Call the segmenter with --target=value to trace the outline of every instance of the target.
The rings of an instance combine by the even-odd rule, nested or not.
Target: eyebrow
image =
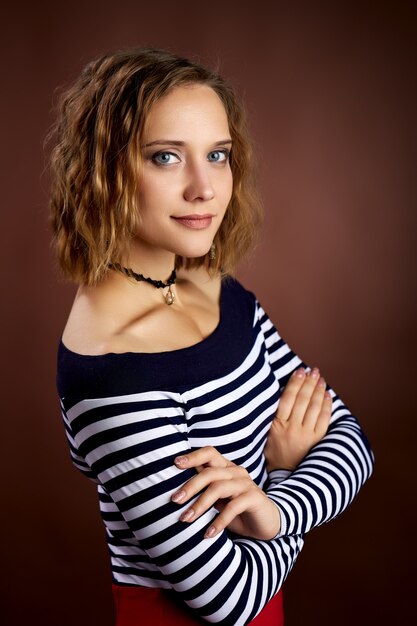
[[[176,140],[169,140],[159,139],[148,143],[142,146],[142,148],[146,148],[155,145],[164,145],[181,146],[185,146],[187,142]],[[228,138],[216,142],[211,145],[218,146],[232,143],[232,139]]]

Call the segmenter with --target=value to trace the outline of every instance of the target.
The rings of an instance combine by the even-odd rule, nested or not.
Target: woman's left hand
[[[280,531],[280,515],[277,507],[254,482],[246,470],[223,457],[214,447],[207,446],[175,459],[176,466],[181,469],[195,468],[199,473],[184,484],[180,491],[176,492],[171,499],[178,504],[183,504],[197,495],[200,491],[205,490],[179,518],[184,522],[192,522],[199,517],[213,506],[218,510],[219,514],[205,533],[205,538],[214,537],[226,527],[237,534],[263,540],[272,539]]]
[[[269,431],[264,451],[268,472],[274,469],[286,469],[292,471],[296,468],[311,448],[323,438],[328,428],[331,416],[332,400],[330,392],[326,390],[326,384],[316,367],[308,373],[303,368],[299,368],[293,373],[281,395],[277,412]]]

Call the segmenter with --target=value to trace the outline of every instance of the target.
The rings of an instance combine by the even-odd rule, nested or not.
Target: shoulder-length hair
[[[231,166],[233,177],[232,196],[224,218],[215,238],[216,256],[214,260],[207,255],[194,259],[176,258],[176,266],[198,267],[205,264],[212,273],[232,274],[239,260],[253,247],[263,211],[254,180],[252,154],[244,111],[233,90],[219,75],[194,62],[162,50],[152,49],[134,49],[108,54],[88,64],[70,88],[61,96],[57,109],[57,120],[49,135],[53,145],[50,158],[51,180],[51,224],[55,249],[64,276],[79,283],[94,285],[103,278],[111,265],[121,263],[140,224],[139,188],[140,184],[141,142],[147,117],[154,103],[175,87],[198,83],[211,87],[221,99],[227,114],[232,141]]]

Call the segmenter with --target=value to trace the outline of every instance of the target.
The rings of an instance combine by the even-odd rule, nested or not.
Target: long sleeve
[[[368,441],[356,419],[333,390],[329,388],[333,401],[330,425],[328,431],[322,440],[312,448],[295,470],[287,477],[283,479],[282,472],[271,471],[266,492],[279,508],[281,516],[281,530],[279,536],[286,536],[303,534],[315,527],[334,518],[343,512],[357,494],[364,483],[372,473],[374,457]],[[258,321],[261,326],[271,366],[282,390],[294,370],[305,364],[296,356],[281,337],[264,311],[258,304]]]
[[[179,516],[186,506],[180,507],[169,499],[194,473],[190,470],[179,470],[173,463],[175,456],[185,453],[191,449],[187,426],[185,399],[180,393],[156,391],[63,403],[63,414],[74,460],[78,468],[99,483],[102,498],[107,504],[108,524],[112,513],[121,512],[124,523],[116,516],[118,531],[128,530],[141,546],[143,566],[147,568],[147,575],[159,581],[157,585],[175,589],[185,602],[208,622],[234,626],[242,626],[250,621],[279,589],[293,565],[302,546],[302,538],[295,536],[279,538],[271,541],[262,541],[233,537],[225,531],[212,539],[204,539],[203,534],[217,512],[213,508],[192,524],[179,522]]]

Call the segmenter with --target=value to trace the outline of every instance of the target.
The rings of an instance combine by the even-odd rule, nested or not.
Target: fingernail
[[[187,464],[188,460],[189,459],[185,456],[180,456],[175,458],[174,462],[176,465],[183,466]]]
[[[193,509],[189,509],[186,511],[180,516],[180,520],[184,522],[189,521],[193,518],[194,514],[194,510]]]
[[[216,533],[216,529],[215,526],[210,526],[205,533],[204,537],[207,538],[213,537]]]
[[[305,374],[305,372],[304,368],[299,368],[295,373],[296,377],[301,378],[303,378]]]
[[[330,392],[328,391],[326,391],[325,394],[325,398],[326,400],[330,400],[332,399],[331,396]]]
[[[186,496],[186,492],[182,490],[180,491],[175,493],[171,496],[171,500],[175,502],[179,502],[183,500],[185,497]]]
[[[324,386],[325,388],[326,384],[324,378],[321,377],[318,383],[319,387],[323,388]]]
[[[312,371],[311,369],[310,376],[315,379],[319,376],[319,372],[318,368],[314,368]]]

